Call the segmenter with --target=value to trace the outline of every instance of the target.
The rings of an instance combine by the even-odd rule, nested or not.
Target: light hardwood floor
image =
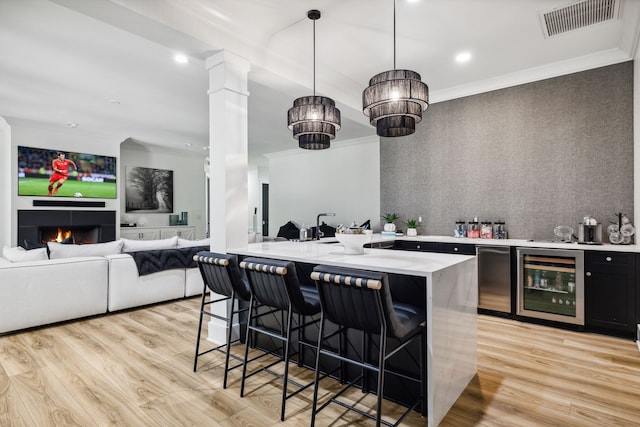
[[[203,356],[197,373],[192,372],[193,356],[199,298],[174,302],[0,337],[0,426],[51,426],[55,425],[102,426],[110,425],[131,426],[305,426],[309,423],[312,389],[288,400],[286,422],[279,423],[280,381],[266,374],[259,374],[248,380],[246,398],[239,398],[239,370],[231,371],[229,388],[222,390],[223,357],[219,354]],[[634,341],[584,333],[578,333],[487,316],[479,316],[478,339],[479,362],[477,375],[440,425],[449,426],[640,426],[640,353]],[[318,416],[318,426],[364,426],[372,423],[332,405]],[[309,370],[292,367],[293,375],[302,382],[313,378]],[[412,414],[403,425],[424,426],[427,422],[417,414]],[[356,391],[352,397],[371,407],[373,400]],[[398,408],[391,404],[385,404],[386,413],[395,414]],[[326,382],[325,391],[335,388],[335,383]]]

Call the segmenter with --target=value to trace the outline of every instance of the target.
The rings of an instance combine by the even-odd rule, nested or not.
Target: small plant
[[[393,213],[387,213],[382,216],[382,218],[388,223],[394,223],[399,217],[397,214]]]
[[[417,220],[413,219],[409,219],[405,221],[405,226],[406,224],[407,228],[417,228],[418,225]]]

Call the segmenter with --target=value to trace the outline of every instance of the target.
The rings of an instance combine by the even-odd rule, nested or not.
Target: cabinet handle
[[[612,260],[613,259],[609,256],[608,256],[604,259],[608,262],[611,262]]]
[[[586,272],[585,275],[590,277],[591,276],[591,272]]]

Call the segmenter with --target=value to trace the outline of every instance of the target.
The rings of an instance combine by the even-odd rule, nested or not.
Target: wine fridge
[[[583,251],[576,250],[543,249],[535,248],[518,248],[518,269],[517,274],[518,282],[516,315],[579,325],[584,325],[584,258]]]

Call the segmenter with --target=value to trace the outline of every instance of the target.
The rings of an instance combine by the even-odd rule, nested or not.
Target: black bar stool
[[[298,278],[295,266],[293,262],[249,257],[244,259],[239,266],[244,269],[248,278],[251,294],[247,332],[241,388],[241,397],[244,396],[245,379],[259,372],[265,371],[283,378],[282,402],[280,419],[284,422],[286,400],[311,386],[313,382],[303,385],[289,379],[288,375],[289,361],[291,356],[290,347],[292,343],[292,332],[297,332],[297,350],[294,354],[297,358],[298,365],[302,366],[304,357],[303,353],[304,347],[310,347],[316,350],[316,343],[307,341],[304,332],[305,328],[318,323],[319,318],[308,318],[320,313],[320,305],[316,288],[312,285],[301,284]],[[262,334],[282,343],[281,347],[267,353],[277,355],[282,358],[247,375],[247,361],[249,347],[256,344],[251,341],[252,332]],[[271,328],[263,322],[259,325],[259,319],[280,311],[283,317],[278,330]],[[284,375],[280,375],[269,369],[280,361],[284,361]],[[288,382],[299,388],[290,394],[287,393]],[[256,304],[270,308],[272,310],[259,312]],[[293,325],[293,313],[297,314],[297,326]],[[282,355],[278,354],[282,348]]]
[[[422,413],[426,414],[425,401],[425,378],[426,314],[424,309],[406,304],[393,302],[389,288],[388,278],[386,274],[320,265],[314,268],[310,278],[316,281],[322,308],[315,373],[312,417],[311,426],[315,425],[315,415],[332,402],[376,421],[376,426],[385,425],[398,425],[411,411],[421,405]],[[393,374],[406,380],[419,382],[420,394],[416,402],[405,411],[395,424],[382,419],[382,404],[385,374]],[[333,358],[361,368],[360,374],[331,398],[318,408],[317,401],[320,376],[320,356]],[[377,406],[375,415],[347,403],[339,399],[342,394],[360,381],[363,391],[368,391],[367,380],[368,371],[377,373]],[[400,371],[392,371],[384,367],[387,361],[415,339],[421,339],[418,359],[420,374],[419,380]],[[348,328],[363,331],[363,347],[361,356],[351,357],[339,351],[332,350],[325,345],[327,339],[339,333],[344,334]],[[375,363],[368,360],[367,335],[370,339],[379,338],[378,347],[379,351]],[[338,332],[327,333],[325,327],[327,320],[339,326]],[[387,348],[387,337],[392,337],[398,340],[399,344],[389,352]]]
[[[240,341],[240,339],[231,340],[234,315],[238,315],[238,321],[241,314],[249,309],[240,307],[240,301],[248,302],[251,297],[249,286],[243,272],[239,269],[236,257],[232,255],[201,251],[193,257],[199,267],[204,283],[201,303],[193,371],[197,371],[198,357],[216,350],[225,353],[225,364],[223,386],[226,390],[228,371],[240,367],[242,363],[236,365],[229,368],[229,359],[231,355],[237,362],[242,362],[241,358],[230,354],[230,346]],[[199,353],[200,347],[202,324],[204,315],[226,321],[227,332],[226,343]],[[213,303],[231,300],[231,312],[229,316],[221,316],[204,309]],[[207,288],[223,297],[206,301]]]

